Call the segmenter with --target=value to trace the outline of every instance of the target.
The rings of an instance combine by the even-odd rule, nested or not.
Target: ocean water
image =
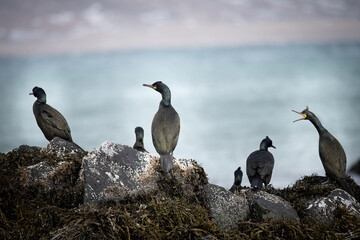
[[[152,89],[143,87],[143,83],[151,84],[160,80],[167,84],[172,92],[172,103],[181,117],[181,130],[178,145],[174,152],[175,158],[189,158],[197,160],[204,168],[211,182],[230,189],[233,182],[233,173],[240,165],[245,173],[247,156],[259,148],[260,141],[266,136],[270,137],[277,149],[270,149],[275,158],[275,165],[271,182],[274,187],[286,187],[305,175],[313,174],[324,175],[324,171],[318,155],[318,133],[309,121],[292,122],[300,116],[290,111],[294,109],[301,111],[307,106],[317,115],[327,129],[342,143],[348,158],[348,169],[360,156],[360,44],[340,44],[336,45],[310,45],[256,46],[228,48],[142,50],[120,51],[74,55],[0,58],[0,152],[6,152],[23,144],[46,147],[47,141],[38,127],[32,112],[32,105],[36,98],[28,95],[34,86],[42,87],[46,91],[48,104],[59,110],[69,123],[74,141],[89,152],[107,140],[132,146],[135,140],[134,128],[141,125],[145,131],[145,148],[152,153],[156,153],[151,140],[151,123],[162,96]],[[244,173],[243,184],[250,185]]]

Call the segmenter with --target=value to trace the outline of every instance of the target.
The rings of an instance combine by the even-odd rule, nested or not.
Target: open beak
[[[151,89],[156,89],[156,87],[152,85],[147,84],[143,84],[143,86],[153,88]]]
[[[306,114],[303,114],[294,110],[291,110],[294,112],[302,116],[304,118],[302,118],[292,121],[295,122],[302,120],[305,120],[306,116]]]

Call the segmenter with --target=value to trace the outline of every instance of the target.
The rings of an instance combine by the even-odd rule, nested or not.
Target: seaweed
[[[329,225],[321,224],[305,214],[306,202],[327,195],[338,186],[336,182],[329,181],[326,177],[314,176],[306,176],[299,180],[292,186],[283,189],[267,188],[267,192],[277,195],[288,201],[299,212],[300,222],[266,220],[262,222],[257,222],[252,219],[238,223],[235,227],[229,230],[223,230],[214,222],[207,208],[206,198],[204,192],[204,187],[208,180],[204,169],[192,160],[192,164],[196,167],[186,171],[176,166],[169,174],[162,173],[160,168],[155,168],[159,175],[158,188],[155,192],[141,194],[135,197],[128,197],[122,200],[104,202],[99,206],[82,206],[83,192],[80,176],[82,156],[68,157],[64,159],[42,152],[39,148],[22,146],[18,150],[0,155],[0,239],[51,239],[56,240],[79,239],[231,239],[353,239],[360,238],[360,220],[343,207],[335,210],[335,222]],[[29,185],[24,184],[23,172],[26,167],[42,162],[50,164],[55,164],[64,161],[66,162],[49,178],[52,183],[62,186],[56,190],[46,190],[41,184]],[[349,181],[358,200],[358,187],[350,178]]]

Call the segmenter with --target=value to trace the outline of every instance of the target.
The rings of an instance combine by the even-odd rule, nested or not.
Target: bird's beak
[[[276,147],[272,145],[271,148],[272,146],[275,150],[276,148]]]
[[[143,86],[153,88],[151,89],[156,89],[156,86],[151,85],[147,84],[143,84]]]
[[[291,110],[294,112],[302,116],[304,118],[302,118],[292,121],[295,122],[302,120],[305,120],[306,116],[306,114],[303,114],[294,110]]]
[[[29,95],[33,95],[33,93],[29,93]]]

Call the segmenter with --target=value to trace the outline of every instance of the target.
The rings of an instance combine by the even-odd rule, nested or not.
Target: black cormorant
[[[324,168],[327,176],[338,181],[346,191],[352,194],[352,191],[345,179],[347,178],[346,171],[346,155],[344,150],[342,146],[338,140],[330,133],[323,127],[320,121],[314,113],[310,111],[307,106],[306,109],[300,112],[293,110],[292,111],[298,114],[302,115],[303,118],[293,121],[295,122],[301,120],[308,120],[314,125],[317,130],[319,134],[319,154]]]
[[[157,81],[151,85],[143,84],[143,86],[149,87],[161,93],[162,97],[159,108],[153,119],[152,124],[152,138],[155,149],[160,154],[160,158],[161,166],[164,172],[167,172],[171,170],[173,166],[172,158],[172,154],[177,144],[178,139],[180,130],[180,119],[178,114],[172,106],[171,103],[171,94],[170,90],[163,82]]]
[[[240,186],[242,181],[243,173],[241,169],[241,167],[238,167],[236,171],[234,173],[234,185],[236,186]]]
[[[59,137],[67,141],[72,142],[71,132],[67,122],[60,112],[55,109],[46,103],[46,94],[43,89],[38,87],[34,87],[30,95],[34,95],[37,99],[33,105],[33,112],[37,123],[39,127],[42,131],[47,140],[51,141],[55,137]]]
[[[274,158],[272,154],[268,150],[269,147],[277,148],[272,145],[272,140],[267,136],[262,141],[260,145],[260,150],[255,151],[251,153],[247,159],[246,171],[252,188],[262,188],[264,183],[266,188],[267,184],[268,185],[271,179],[274,165]]]
[[[135,129],[136,141],[133,147],[135,149],[142,152],[147,152],[144,148],[144,144],[143,140],[144,136],[144,131],[142,127],[136,127]]]
[[[234,182],[232,186],[229,190],[230,192],[235,193],[239,193],[241,189],[241,185],[243,174],[242,169],[241,171],[241,167],[238,167],[237,170],[234,171]]]

